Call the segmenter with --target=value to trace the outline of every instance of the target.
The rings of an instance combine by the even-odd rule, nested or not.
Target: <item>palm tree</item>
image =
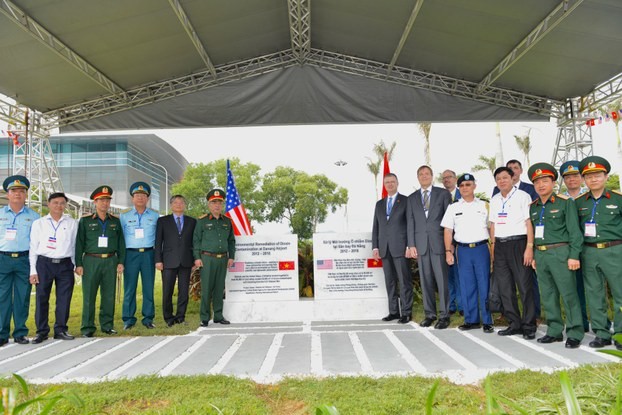
[[[381,170],[382,163],[384,160],[384,154],[387,153],[387,158],[390,162],[397,144],[394,140],[388,148],[382,139],[379,143],[374,144],[372,150],[376,156],[376,160],[366,157],[369,160],[367,164],[368,169],[374,177],[374,183],[376,194],[377,196],[379,194],[378,189],[378,184],[377,180]]]
[[[530,135],[531,129],[529,129],[526,135],[520,136],[514,135],[517,145],[522,153],[524,154],[527,166],[530,166],[529,154],[532,148],[530,141]]]
[[[430,134],[432,123],[418,123],[418,127],[420,131],[424,136],[425,142],[424,150],[425,158],[425,164],[429,166],[431,165],[430,144]]]
[[[498,147],[497,145],[496,161],[496,165],[499,166],[503,165],[504,161],[502,145],[502,142],[500,130],[500,123],[496,121],[496,133],[497,141]]]
[[[497,167],[496,158],[495,156],[490,156],[490,157],[482,155],[480,155],[478,159],[480,163],[472,167],[473,172],[474,171],[480,171],[489,170],[493,174]]]
[[[380,170],[381,163],[381,159],[379,159],[375,161],[368,157],[365,157],[369,160],[367,163],[368,170],[371,172],[374,177],[374,184],[376,196],[378,193],[378,185],[377,180]]]
[[[620,112],[622,108],[622,98],[612,102],[597,109],[599,113],[600,112],[603,117],[609,118],[613,120],[615,127],[617,142],[617,147],[619,152],[622,152],[621,138],[619,128],[620,116],[622,116]],[[615,113],[616,115],[614,118],[611,113]]]

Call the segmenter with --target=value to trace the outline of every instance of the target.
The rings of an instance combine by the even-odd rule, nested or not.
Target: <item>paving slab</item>
[[[197,336],[180,336],[174,338],[163,346],[159,348],[136,364],[119,373],[119,377],[132,377],[144,375],[153,375],[158,373],[168,365],[172,361],[191,347],[195,343],[201,339]],[[158,345],[156,344],[154,348]]]
[[[225,374],[240,375],[250,375],[257,374],[265,359],[266,354],[273,341],[274,335],[263,335],[247,336],[235,355],[235,359],[230,360],[228,364],[223,369],[221,373]]]
[[[348,334],[346,333],[322,333],[321,338],[322,368],[326,371],[333,374],[358,372],[361,371],[361,366],[357,358]]]
[[[309,374],[311,371],[311,334],[285,334],[281,343],[281,347],[275,360],[272,371],[273,374],[284,375],[294,375]]]
[[[425,368],[428,372],[437,373],[449,370],[466,370],[463,366],[455,360],[452,356],[441,349],[423,334],[417,331],[401,331],[393,333],[400,340]]]
[[[358,334],[358,338],[363,348],[367,355],[371,365],[374,371],[382,373],[383,372],[387,373],[408,371],[410,368],[407,362],[393,345],[384,333],[375,333],[363,332]]]
[[[235,341],[239,337],[235,335],[230,335],[226,336],[220,336],[210,337],[178,365],[171,373],[174,375],[191,375],[204,374],[208,373]]]

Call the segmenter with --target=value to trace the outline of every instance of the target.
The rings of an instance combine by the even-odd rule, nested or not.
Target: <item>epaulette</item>
[[[118,219],[119,217],[113,214],[109,213],[108,212],[109,217]]]
[[[590,194],[589,190],[588,192],[587,190],[586,192],[578,196],[575,200],[579,200],[579,199],[583,198],[587,199]]]
[[[570,199],[569,196],[568,196],[561,194],[556,194],[556,197],[560,197],[559,198],[564,200],[568,200]]]
[[[197,219],[202,219],[208,216],[209,214],[207,213],[202,215]]]
[[[132,210],[132,208],[127,208],[129,209],[126,209],[120,212],[122,213],[126,213]]]
[[[82,218],[92,217],[94,214],[89,214],[91,213],[87,214],[86,214],[81,217]]]
[[[610,190],[611,192],[616,194],[620,196],[622,196],[622,192],[621,192],[617,190]]]
[[[537,202],[541,199],[538,198],[534,200],[530,203],[530,205],[534,205],[538,203]]]

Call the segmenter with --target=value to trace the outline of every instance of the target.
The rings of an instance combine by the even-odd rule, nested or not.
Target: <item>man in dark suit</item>
[[[396,174],[388,173],[382,180],[389,196],[378,201],[375,206],[372,239],[373,257],[382,261],[388,298],[389,314],[381,320],[386,321],[399,319],[399,323],[405,324],[411,320],[413,297],[413,282],[408,260],[405,256],[407,249],[407,237],[406,233],[407,227],[406,217],[407,209],[407,196],[397,193],[398,181]]]
[[[174,195],[170,201],[172,214],[158,218],[156,229],[155,256],[156,268],[162,272],[163,292],[162,306],[164,319],[169,328],[175,324],[182,324],[185,320],[185,315],[188,302],[190,274],[194,263],[192,248],[193,235],[196,224],[196,220],[190,216],[184,215],[186,204],[185,198],[180,195]],[[173,312],[172,298],[177,278],[178,286],[177,311],[174,316]]]
[[[443,188],[432,186],[433,174],[432,169],[425,164],[417,169],[417,178],[422,188],[412,193],[408,198],[407,230],[408,256],[418,260],[425,315],[425,319],[420,323],[422,327],[429,327],[437,318],[435,287],[438,287],[440,303],[440,317],[435,326],[436,329],[443,329],[449,327],[449,301],[447,264],[445,260],[444,231],[440,224],[447,208],[452,200],[449,192]]]

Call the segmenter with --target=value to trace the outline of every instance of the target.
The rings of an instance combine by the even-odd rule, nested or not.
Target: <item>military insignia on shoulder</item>
[[[620,196],[622,196],[622,192],[621,192],[617,190],[611,190],[611,192],[616,194]]]
[[[118,220],[118,216],[117,216],[113,214],[109,213],[109,215],[108,213],[109,217],[113,218],[117,218]]]
[[[207,217],[208,215],[208,213],[207,213],[205,214],[204,214],[198,217],[200,218],[197,219],[202,219]]]
[[[559,194],[557,194],[556,197],[557,197],[564,200],[568,200],[569,198],[570,197],[565,195]]]
[[[92,214],[88,213],[90,214],[85,214],[82,216],[80,217],[83,218],[91,217],[93,216],[94,218],[94,214]]]
[[[538,198],[536,199],[530,203],[532,204],[530,205],[536,205],[539,201],[540,199]]]

